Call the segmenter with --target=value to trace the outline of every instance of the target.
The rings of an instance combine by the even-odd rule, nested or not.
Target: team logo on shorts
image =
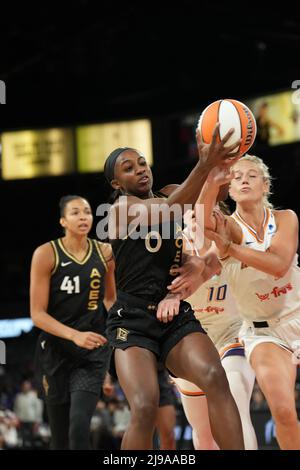
[[[123,341],[127,341],[127,339],[129,331],[123,328],[117,328],[117,334],[116,339],[119,340]]]
[[[46,375],[43,375],[43,381],[42,381],[44,390],[45,392],[46,397],[48,394],[49,389],[49,385]]]

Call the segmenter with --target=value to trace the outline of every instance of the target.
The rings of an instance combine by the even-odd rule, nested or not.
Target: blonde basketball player
[[[211,339],[219,352],[223,366],[225,370],[232,394],[239,409],[243,430],[245,449],[252,450],[257,449],[257,442],[255,432],[251,422],[249,406],[255,378],[253,370],[245,358],[244,348],[238,339],[242,321],[237,309],[236,303],[232,295],[225,274],[222,272],[205,282],[193,295],[186,299],[191,304],[196,316]],[[181,394],[181,400],[187,418],[193,430],[193,441],[195,450],[215,450],[219,448],[213,438],[209,421],[207,403],[205,395],[197,386],[183,379],[173,378]],[[194,245],[192,236],[188,237],[184,234],[185,251],[189,253]],[[211,242],[206,239],[205,247],[199,254],[203,255],[210,247]]]
[[[257,380],[268,402],[276,427],[277,438],[281,449],[300,449],[300,429],[297,417],[294,394],[296,375],[296,364],[292,356],[300,337],[300,270],[297,266],[298,222],[296,214],[290,210],[273,210],[268,201],[270,190],[270,178],[268,167],[257,157],[247,155],[234,164],[232,174],[228,176],[228,169],[222,168],[215,170],[211,173],[203,190],[202,200],[205,204],[207,234],[216,244],[223,262],[223,269],[237,303],[238,309],[244,320],[240,336],[245,348],[246,355],[255,372]],[[224,217],[219,214],[212,216],[219,187],[230,179],[230,196],[236,203],[236,210],[231,217]]]

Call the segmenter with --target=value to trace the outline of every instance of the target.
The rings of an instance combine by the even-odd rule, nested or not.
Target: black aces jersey
[[[167,287],[172,281],[176,275],[173,271],[181,265],[182,251],[182,220],[178,221],[171,221],[151,227],[144,227],[145,231],[144,236],[138,236],[134,239],[134,231],[129,234],[122,239],[111,240],[112,247],[116,262],[116,279],[117,289],[129,294],[149,300],[153,302],[158,302],[164,298],[168,291]],[[141,227],[137,226],[135,231],[140,231]],[[169,232],[171,236],[165,238]]]
[[[55,266],[53,270],[50,285],[48,313],[56,319],[66,325],[84,331],[91,329],[94,331],[104,331],[105,323],[103,304],[104,292],[104,280],[107,269],[107,264],[101,250],[101,244],[95,240],[88,239],[89,248],[85,257],[81,262],[69,254],[63,245],[62,239],[58,239],[50,242],[55,254]]]

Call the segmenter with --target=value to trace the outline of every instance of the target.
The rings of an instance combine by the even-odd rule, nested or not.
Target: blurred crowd
[[[31,370],[27,371],[27,378],[22,380],[24,376],[24,369],[17,374],[16,370],[12,373],[7,373],[4,366],[0,366],[0,449],[10,450],[15,449],[49,449],[51,435],[43,401],[39,398]],[[115,450],[120,449],[121,440],[130,420],[130,411],[123,393],[117,381],[110,380],[105,381],[102,395],[98,403],[91,422],[91,447],[96,450],[103,449]],[[175,390],[177,399],[176,406],[176,426],[174,430],[177,449],[192,449],[192,432],[183,412],[180,400],[180,396]],[[268,412],[268,406],[264,397],[257,384],[255,384],[251,402],[251,410],[254,418],[259,412]],[[296,384],[295,395],[300,411],[300,381]],[[159,449],[159,442],[156,436],[155,447]]]

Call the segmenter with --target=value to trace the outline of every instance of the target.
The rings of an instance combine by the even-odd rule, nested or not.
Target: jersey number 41
[[[72,280],[69,276],[65,276],[61,284],[60,289],[61,291],[65,291],[68,293],[66,294],[80,293],[80,281],[79,276],[75,276]]]

